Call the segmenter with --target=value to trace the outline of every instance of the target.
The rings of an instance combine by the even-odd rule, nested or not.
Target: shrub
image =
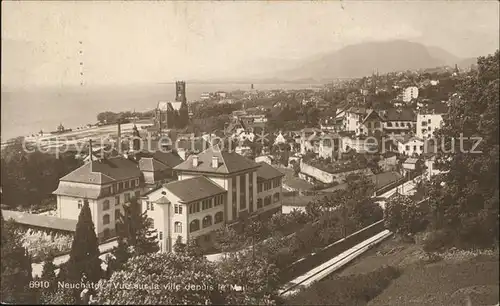
[[[46,232],[30,229],[24,232],[20,230],[22,244],[28,251],[34,261],[41,261],[45,260],[48,256],[56,254],[60,254],[65,252],[69,252],[71,248],[73,237],[69,235],[57,234],[47,234]]]
[[[397,195],[387,201],[385,212],[385,224],[388,229],[396,233],[407,235],[411,235],[423,231],[427,227],[428,223],[427,217],[428,211],[426,204],[419,204],[414,201],[408,196]]]

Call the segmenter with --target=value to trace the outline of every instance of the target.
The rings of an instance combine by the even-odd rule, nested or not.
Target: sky
[[[494,52],[499,46],[499,2],[493,1],[478,1],[285,1],[239,2],[230,1],[177,2],[87,2],[83,1],[69,2],[10,2],[2,1],[2,87],[51,86],[79,85],[82,80],[85,84],[104,85],[169,82],[178,79],[202,79],[243,75],[268,69],[338,49],[347,45],[370,41],[402,39],[440,47],[460,57],[474,57]]]

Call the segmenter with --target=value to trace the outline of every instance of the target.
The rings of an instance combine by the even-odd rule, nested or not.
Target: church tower
[[[186,86],[185,81],[177,81],[176,84],[176,96],[175,100],[176,102],[180,102],[187,103],[186,94]]]

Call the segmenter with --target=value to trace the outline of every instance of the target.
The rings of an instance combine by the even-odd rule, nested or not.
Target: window
[[[214,202],[214,206],[217,206],[223,204],[223,195],[219,195],[215,197],[214,200],[215,204]]]
[[[163,239],[163,232],[160,231],[158,234],[158,239],[161,240]]]
[[[150,201],[146,201],[146,210],[150,210]]]
[[[417,150],[417,146],[415,144],[413,147],[414,152],[415,151]]]
[[[83,205],[83,201],[82,200],[78,200],[78,209],[81,209]]]
[[[192,232],[196,231],[200,229],[200,224],[198,219],[194,219],[196,220],[191,221],[190,226],[190,232]]]
[[[140,196],[140,191],[135,191],[134,196],[136,197],[134,198],[139,198]]]
[[[153,211],[154,211],[154,202],[151,202],[150,205],[150,210]]]
[[[182,214],[182,205],[178,204],[175,204],[174,207],[174,213],[177,214]]]
[[[120,209],[115,209],[115,221],[120,219],[120,215],[121,215]]]
[[[139,179],[137,179],[135,180],[136,184],[134,185],[139,186]]]
[[[262,208],[263,205],[262,200],[260,197],[257,201],[257,208]]]
[[[431,119],[429,117],[428,122],[430,125],[431,123]]]
[[[399,123],[397,121],[395,124],[395,127],[399,127]]]
[[[412,126],[410,122],[408,122],[407,125],[407,127],[411,128]]]
[[[375,128],[380,128],[380,122],[375,122],[374,125]]]
[[[130,194],[129,193],[125,193],[124,196],[124,202],[128,203],[130,200]]]
[[[220,223],[223,221],[223,212],[217,212],[215,215],[215,224]]]
[[[273,197],[274,201],[274,202],[278,202],[280,198],[280,194],[279,193],[275,193]]]
[[[122,190],[123,188],[123,182],[120,182],[118,185],[118,190]]]
[[[260,183],[258,185],[258,191],[259,193],[263,191],[263,185],[264,184]]]
[[[107,214],[106,213],[103,217],[103,224],[106,225],[110,223],[110,216]]]
[[[264,206],[266,206],[271,204],[271,196],[266,196],[264,200]]]
[[[197,203],[191,203],[189,207],[189,213],[192,214],[196,213],[200,211],[200,202],[195,202]]]
[[[109,200],[105,200],[103,203],[103,210],[108,210],[110,208],[110,204]]]
[[[202,201],[202,210],[210,209],[212,206],[212,199],[207,199]]]
[[[392,127],[392,122],[387,122],[387,127]]]
[[[180,222],[175,222],[174,225],[174,233],[182,233],[182,223]]]
[[[115,205],[119,205],[120,203],[120,196],[115,196]]]
[[[129,181],[125,181],[127,182],[124,182],[124,189],[128,189],[129,187]]]
[[[363,133],[363,129],[361,127],[360,132],[361,133]]]
[[[204,228],[208,227],[212,225],[212,216],[208,215],[204,217],[202,221],[203,225],[203,229]]]
[[[431,131],[431,127],[429,125],[428,130],[429,131]]]

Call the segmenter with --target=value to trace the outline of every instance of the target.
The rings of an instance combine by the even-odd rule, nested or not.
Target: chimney
[[[118,140],[117,149],[119,153],[123,152],[121,150],[121,121],[119,118],[118,123],[118,129],[117,133],[118,131],[117,142]]]
[[[213,156],[212,159],[212,168],[217,169],[219,165],[219,161],[217,156]]]
[[[93,156],[92,143],[92,139],[89,139],[89,156],[90,168],[90,172],[93,172]]]
[[[193,167],[198,167],[198,155],[193,155],[192,161],[193,163]]]

